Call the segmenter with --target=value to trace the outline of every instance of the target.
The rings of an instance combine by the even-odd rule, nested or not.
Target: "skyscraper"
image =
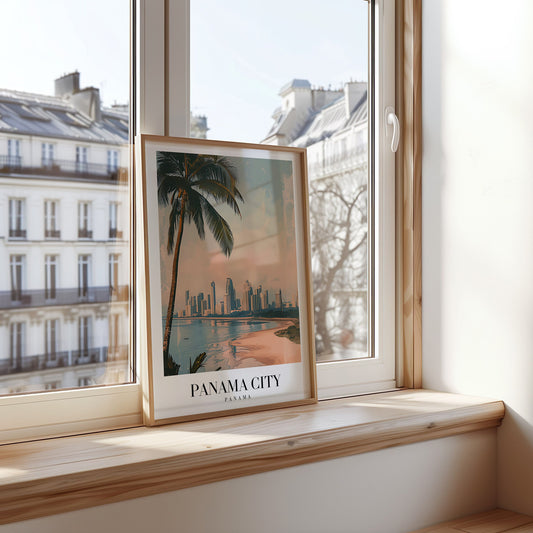
[[[275,295],[275,307],[279,309],[282,309],[282,299],[281,288]]]
[[[226,304],[226,313],[228,314],[233,310],[236,308],[235,303],[235,290],[234,288],[232,279],[228,277],[227,279],[226,277],[226,294],[229,298],[229,308]]]
[[[217,313],[216,306],[216,296],[215,283],[213,280],[210,284],[211,288],[211,294],[212,310],[211,310],[213,314],[216,314]]]

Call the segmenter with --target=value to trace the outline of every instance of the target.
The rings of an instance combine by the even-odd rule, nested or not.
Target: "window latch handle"
[[[400,136],[400,129],[399,120],[392,106],[388,106],[385,111],[385,115],[387,124],[393,127],[392,137],[391,144],[391,148],[392,152],[396,152],[398,148]]]

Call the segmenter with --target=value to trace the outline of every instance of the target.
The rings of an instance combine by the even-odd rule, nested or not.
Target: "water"
[[[200,353],[206,352],[207,357],[204,363],[209,370],[214,370],[219,367],[228,368],[228,360],[221,355],[228,350],[228,341],[235,340],[248,333],[270,329],[279,326],[279,322],[271,320],[244,318],[227,320],[221,319],[173,319],[170,342],[170,352],[175,362],[180,365],[180,374],[189,373],[189,361],[193,362]]]

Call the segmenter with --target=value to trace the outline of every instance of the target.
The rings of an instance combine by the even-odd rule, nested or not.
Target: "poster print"
[[[155,423],[314,401],[316,397],[310,311],[308,235],[305,175],[305,152],[299,149],[147,136],[141,136],[141,144],[144,193],[144,215],[149,314],[148,326],[150,333],[147,423]]]

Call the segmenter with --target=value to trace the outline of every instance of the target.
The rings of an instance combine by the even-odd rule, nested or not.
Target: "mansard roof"
[[[128,113],[121,109],[101,108],[101,120],[95,121],[77,109],[66,99],[61,97],[36,94],[4,89],[0,89],[0,132],[7,134],[17,134],[66,139],[97,143],[114,144],[123,144],[128,141]]]

